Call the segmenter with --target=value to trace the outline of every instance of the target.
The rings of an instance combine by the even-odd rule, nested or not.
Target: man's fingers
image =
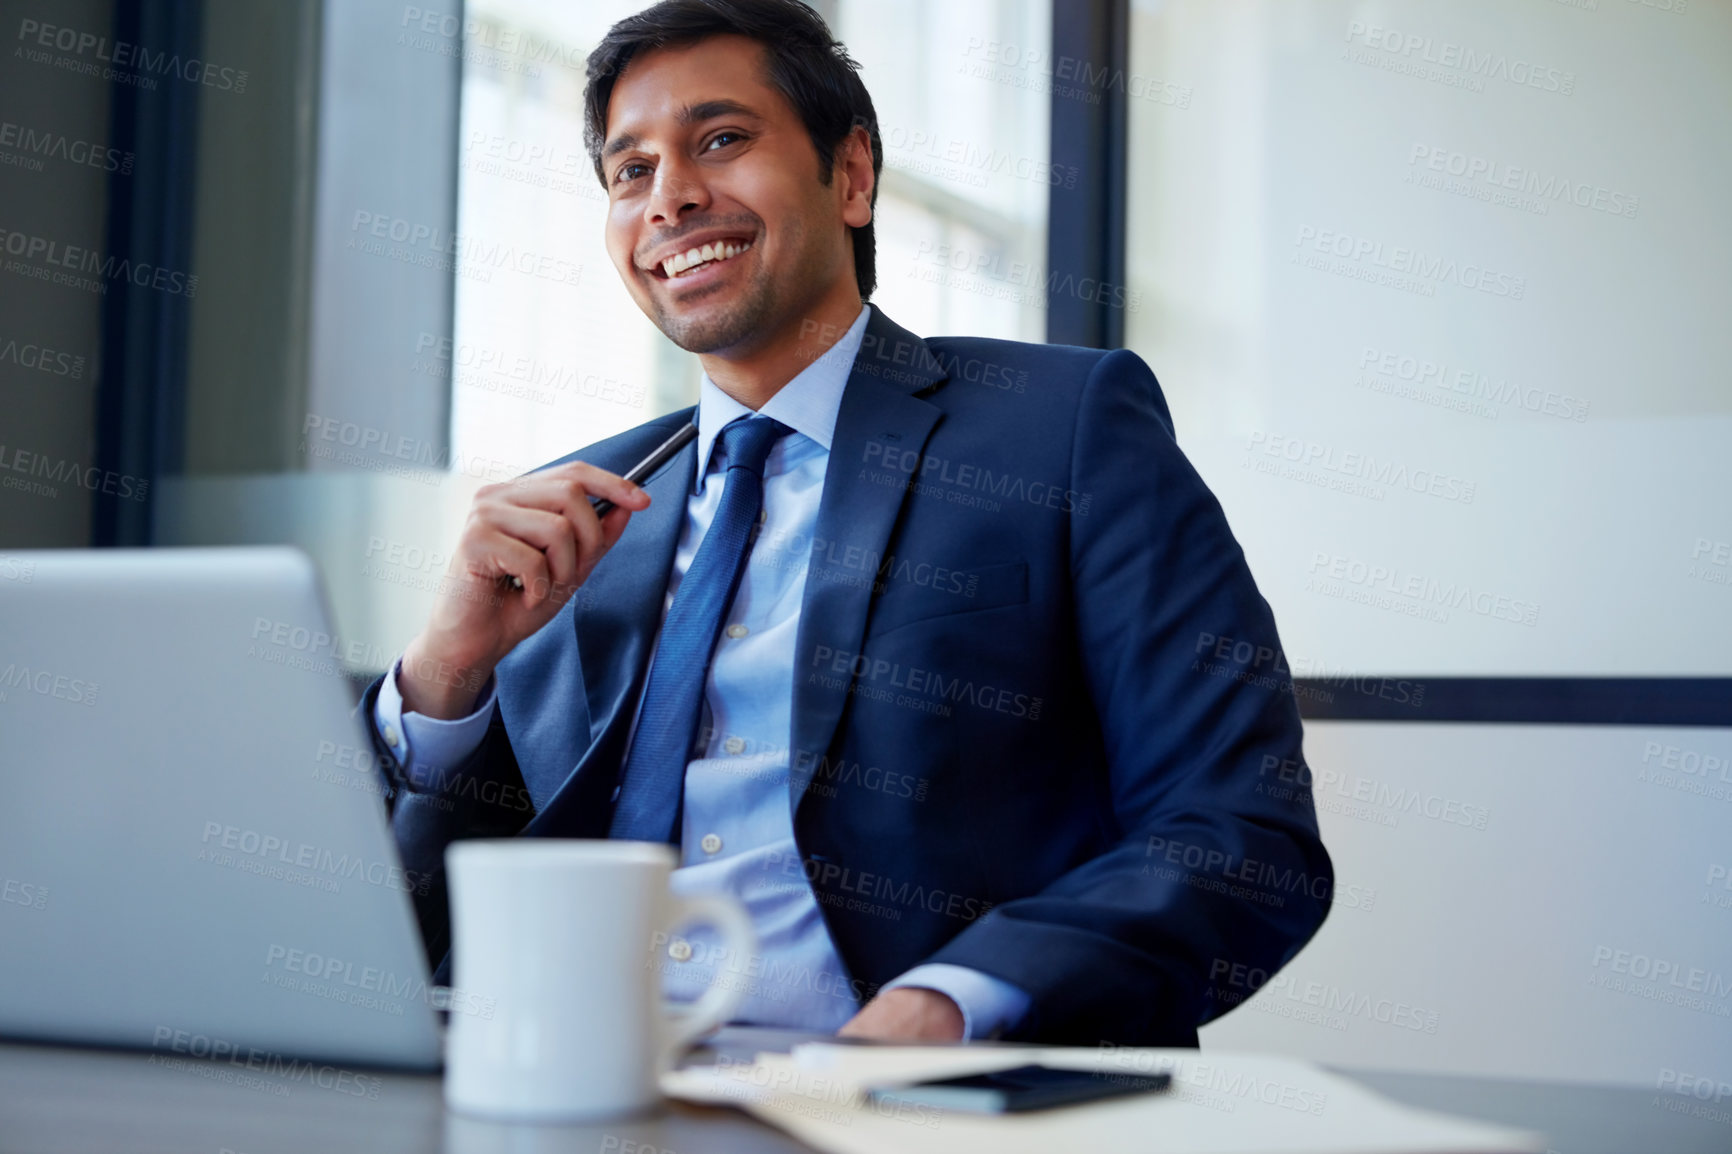
[[[504,594],[519,593],[526,608],[536,606],[551,598],[561,605],[571,597],[598,560],[620,537],[632,513],[650,503],[646,492],[621,477],[580,461],[504,483],[484,486],[477,495],[463,549],[470,571],[495,575]],[[591,505],[591,497],[607,497],[617,506],[600,518]]]
[[[476,560],[484,572],[489,572],[496,577],[513,577],[520,581],[521,593],[527,604],[533,606],[544,600],[552,590],[552,579],[548,566],[547,556],[539,549],[516,537],[498,536],[487,546]]]
[[[575,576],[578,542],[568,519],[560,514],[510,505],[497,505],[487,508],[481,515],[490,531],[520,540],[546,554],[554,579],[568,581]]]
[[[648,506],[649,497],[641,488],[619,476],[583,462],[574,462],[520,478],[511,483],[507,499],[514,503],[570,514],[575,510],[592,505],[591,498],[605,497],[621,508],[636,511]]]
[[[577,542],[579,570],[586,571],[618,538],[630,514],[648,505],[648,494],[614,474],[577,462],[523,478],[484,495],[488,505],[538,509],[565,517]],[[616,508],[604,516],[611,517],[618,511],[610,534],[591,506],[591,496],[605,496],[615,501]]]

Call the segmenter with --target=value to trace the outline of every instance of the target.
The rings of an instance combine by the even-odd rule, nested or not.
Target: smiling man
[[[673,842],[681,853],[676,888],[734,894],[755,919],[761,955],[731,959],[697,930],[658,960],[670,997],[691,998],[722,968],[749,990],[739,1020],[887,1039],[1029,1038],[1052,1042],[1195,1045],[1197,1026],[1243,999],[1232,975],[1278,970],[1323,922],[1333,881],[1311,808],[1298,719],[1272,618],[1215,501],[1177,447],[1157,381],[1135,354],[970,338],[919,339],[867,303],[875,285],[873,216],[882,152],[872,104],[853,63],[814,12],[796,0],[670,0],[615,25],[589,59],[588,144],[609,201],[606,246],[628,292],[661,330],[703,363],[699,404],[592,445],[521,480],[480,490],[430,622],[364,702],[397,789],[392,816],[407,867],[441,878],[444,846],[466,836],[622,837]],[[689,421],[699,436],[640,489],[618,475]],[[431,955],[445,955],[449,916],[442,883],[417,906]],[[598,519],[590,497],[618,505]]]

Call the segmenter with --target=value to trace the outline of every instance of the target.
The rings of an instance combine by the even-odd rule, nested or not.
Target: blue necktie
[[[793,430],[774,419],[758,416],[733,420],[719,434],[727,468],[721,503],[672,601],[661,633],[611,821],[609,838],[664,842],[672,840],[712,657],[723,620],[735,596],[762,504],[763,468],[773,442]]]

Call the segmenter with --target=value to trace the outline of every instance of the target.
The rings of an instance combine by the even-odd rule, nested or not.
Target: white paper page
[[[994,1154],[1043,1154],[1065,1149],[1130,1150],[1177,1154],[1530,1154],[1547,1148],[1542,1136],[1400,1106],[1345,1078],[1293,1059],[1261,1055],[1158,1049],[860,1047],[817,1044],[797,1047],[791,1055],[760,1054],[755,1064],[679,1070],[664,1079],[664,1091],[683,1100],[738,1105],[819,1149],[838,1154],[990,1152]],[[901,1104],[864,1102],[861,1087],[1032,1064],[1133,1074],[1172,1073],[1172,1091],[1015,1116],[980,1116]]]

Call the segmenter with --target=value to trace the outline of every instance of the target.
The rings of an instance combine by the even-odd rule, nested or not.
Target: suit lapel
[[[916,395],[947,375],[922,341],[874,308],[837,415],[813,539],[841,549],[857,546],[870,555],[882,555],[907,497],[907,486],[873,483],[868,474],[896,473],[911,481],[907,470],[886,467],[886,452],[918,460],[943,411]],[[808,677],[820,646],[851,655],[859,650],[872,595],[870,584],[817,579],[807,572],[795,648],[790,745],[790,804],[796,811],[819,764],[826,757],[847,698],[848,686],[827,686]]]
[[[696,441],[643,486],[652,498],[649,508],[635,515],[613,550],[598,564],[573,601],[575,642],[586,706],[588,733],[569,733],[570,741],[550,743],[561,755],[557,763],[549,762],[523,774],[539,813],[524,832],[541,836],[606,836],[612,791],[658,626],[696,467]],[[596,463],[621,473],[672,431],[661,427],[617,461]],[[574,728],[574,712],[556,700],[542,705],[563,718],[567,728]],[[525,744],[538,751],[544,744],[533,739]]]
[[[587,695],[592,740],[599,740],[607,729],[635,707],[639,679],[647,670],[647,659],[661,623],[662,610],[696,469],[697,448],[695,440],[657,477],[644,486],[652,499],[650,507],[634,517],[626,532],[638,536],[629,549],[623,536],[607,563],[599,564],[586,585],[576,618],[576,636]]]

